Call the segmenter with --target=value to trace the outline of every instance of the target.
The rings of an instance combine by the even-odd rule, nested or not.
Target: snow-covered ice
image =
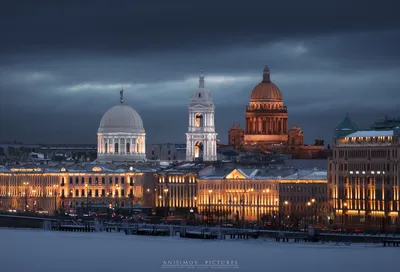
[[[399,254],[400,248],[383,247],[379,245],[367,244],[337,245],[333,243],[325,244],[306,244],[278,243],[273,240],[264,241],[263,239],[251,240],[201,240],[185,239],[177,237],[157,237],[126,235],[122,233],[86,233],[17,229],[0,229],[1,250],[0,255],[0,271],[9,272],[20,272],[29,271],[36,272],[105,271],[109,272],[120,271],[176,271],[180,266],[170,269],[172,264],[181,264],[185,261],[199,264],[192,271],[203,270],[208,267],[207,271],[217,269],[216,266],[203,266],[215,264],[219,261],[227,261],[231,264],[236,264],[223,270],[246,271],[322,271],[327,272],[364,271],[396,271],[400,262],[395,256]],[[178,271],[186,271],[185,268]]]

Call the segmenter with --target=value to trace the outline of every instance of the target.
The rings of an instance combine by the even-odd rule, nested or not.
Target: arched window
[[[195,144],[194,151],[194,157],[197,158],[201,158],[203,155],[203,144],[199,141],[198,140]]]
[[[203,127],[203,115],[199,113],[197,115],[196,113],[195,120],[195,127]]]
[[[126,153],[130,153],[130,144],[128,141],[126,144]]]
[[[114,153],[119,153],[119,144],[117,143],[115,143],[114,148]]]

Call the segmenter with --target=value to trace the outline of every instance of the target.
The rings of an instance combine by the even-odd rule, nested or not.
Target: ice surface
[[[331,272],[361,271],[365,272],[374,271],[397,271],[400,261],[396,257],[399,253],[400,248],[383,247],[379,245],[366,244],[338,245],[334,243],[324,244],[308,244],[278,243],[274,240],[205,240],[185,239],[177,237],[155,237],[127,235],[120,233],[86,233],[15,229],[0,229],[1,250],[0,255],[0,271],[9,272],[20,272],[29,271],[33,272],[96,271],[105,271],[109,272],[120,271],[150,272],[157,271],[202,271],[206,267],[190,269],[163,268],[163,264],[175,261],[196,261],[200,264],[212,261],[237,261],[238,269],[226,268],[221,271],[256,271],[264,272],[273,271],[318,271]],[[220,271],[221,269],[209,267],[206,271],[215,270]]]

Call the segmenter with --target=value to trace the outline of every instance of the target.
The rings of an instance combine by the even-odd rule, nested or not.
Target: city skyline
[[[271,68],[271,79],[282,91],[284,103],[288,106],[289,126],[298,123],[305,133],[305,143],[312,144],[315,138],[324,138],[326,143],[331,142],[333,130],[343,119],[347,113],[360,128],[369,127],[377,117],[398,117],[400,100],[398,93],[400,67],[398,63],[400,39],[398,32],[400,21],[392,12],[398,3],[374,5],[369,1],[340,10],[339,3],[319,3],[315,1],[307,1],[300,4],[292,3],[291,10],[281,3],[265,3],[243,8],[237,1],[225,6],[222,2],[208,6],[207,1],[193,5],[185,2],[163,3],[158,10],[147,4],[134,5],[127,2],[120,6],[109,6],[104,2],[63,5],[44,1],[35,5],[27,3],[24,10],[17,1],[6,6],[1,12],[0,29],[5,41],[0,44],[0,140],[33,143],[95,143],[97,130],[102,115],[111,107],[119,103],[119,89],[124,86],[126,103],[136,109],[143,119],[148,143],[171,142],[185,142],[185,133],[188,127],[188,106],[192,93],[196,90],[199,72],[204,69],[206,86],[213,91],[213,99],[216,106],[216,131],[221,142],[226,143],[228,130],[234,122],[244,126],[244,112],[252,90],[262,79],[262,70],[265,64]],[[229,14],[225,18],[221,12]]]

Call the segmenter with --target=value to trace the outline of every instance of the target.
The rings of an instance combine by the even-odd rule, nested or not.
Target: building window
[[[61,183],[62,186],[64,186],[64,178],[63,176]]]
[[[114,153],[119,153],[119,144],[117,143],[116,142],[114,146],[115,148]]]
[[[133,193],[133,189],[130,189],[130,194],[129,195],[132,199],[134,197]]]
[[[81,191],[81,197],[84,197],[85,195],[85,190],[83,188]]]
[[[101,191],[101,196],[104,197],[105,195],[105,190],[103,188]]]
[[[118,184],[118,177],[115,177],[115,184]]]
[[[76,177],[75,182],[77,184],[79,184],[79,179],[80,178]]]
[[[134,184],[133,177],[130,177],[130,186],[133,186]]]
[[[200,94],[199,92],[198,97],[201,98],[201,93]]]
[[[98,177],[95,177],[95,184],[98,184]]]
[[[81,179],[81,184],[84,184],[85,182],[85,178],[83,176]]]
[[[124,189],[121,189],[121,196],[124,197],[125,196],[125,192]]]
[[[69,184],[73,184],[73,178],[71,176],[69,179]]]
[[[98,193],[98,189],[96,189],[95,192],[95,196],[98,197],[99,196]]]
[[[88,183],[91,184],[92,184],[92,178],[90,176],[89,179]]]
[[[121,177],[121,184],[124,184],[124,177]]]
[[[119,195],[118,190],[115,190],[115,196],[118,197]]]
[[[112,181],[112,177],[109,177],[109,184],[110,184],[114,183]]]
[[[79,190],[77,188],[75,191],[75,196],[78,197],[79,195]]]

